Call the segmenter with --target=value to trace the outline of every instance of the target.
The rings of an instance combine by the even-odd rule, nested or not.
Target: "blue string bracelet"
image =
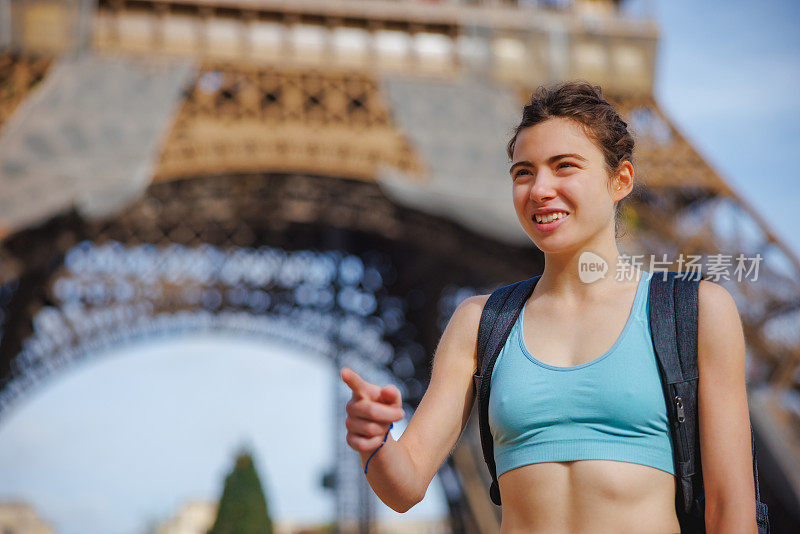
[[[387,437],[388,439],[389,432],[393,427],[393,423],[390,423],[389,429],[387,429],[386,433],[381,443],[371,454],[367,460],[364,471],[365,475],[367,474],[367,470],[370,459],[372,458],[383,445],[386,441]]]

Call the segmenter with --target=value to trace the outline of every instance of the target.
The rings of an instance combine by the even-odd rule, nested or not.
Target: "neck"
[[[545,252],[545,268],[539,283],[547,292],[557,296],[585,299],[599,294],[612,285],[626,284],[633,280],[638,280],[642,269],[628,264],[621,256],[615,240],[611,238],[592,245],[585,244],[567,251]],[[618,268],[622,269],[618,274]]]

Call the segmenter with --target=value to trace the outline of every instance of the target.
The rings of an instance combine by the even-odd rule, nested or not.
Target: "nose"
[[[548,200],[554,198],[556,194],[555,186],[553,178],[548,172],[539,172],[533,181],[529,191],[529,199],[539,204],[544,204]]]

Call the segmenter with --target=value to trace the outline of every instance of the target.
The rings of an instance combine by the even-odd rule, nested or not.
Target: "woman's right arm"
[[[475,397],[472,375],[476,372],[476,350],[478,325],[488,294],[466,298],[455,310],[436,348],[429,385],[413,416],[399,440],[395,441],[389,434],[384,444],[369,461],[367,479],[374,492],[388,506],[398,512],[405,512],[423,499],[434,476],[454,447],[469,418]],[[398,391],[396,396],[385,388],[381,396],[380,387],[360,379],[349,377],[350,387],[361,384],[365,397],[370,390],[378,402],[367,403],[363,399],[355,411],[352,399],[348,406],[348,444],[360,453],[363,465],[382,440],[391,422],[401,419],[394,410],[401,404]]]

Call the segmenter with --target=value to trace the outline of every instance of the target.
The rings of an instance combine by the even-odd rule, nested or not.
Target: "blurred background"
[[[345,444],[344,407],[350,396],[337,371],[346,364],[373,382],[400,387],[408,416],[391,431],[398,440],[428,384],[432,354],[451,313],[463,299],[542,272],[544,258],[522,231],[513,209],[505,145],[535,87],[572,78],[598,83],[636,135],[635,175],[647,188],[626,210],[622,252],[643,259],[642,268],[683,270],[678,257],[696,256],[705,273],[735,296],[746,333],[748,392],[763,494],[776,533],[800,532],[800,175],[795,159],[800,138],[800,6],[792,0],[705,2],[682,0],[397,0],[0,0],[0,533],[73,534],[250,532],[497,533],[500,509],[491,503],[475,415],[419,505],[399,515],[379,501],[365,482],[358,455]]]

